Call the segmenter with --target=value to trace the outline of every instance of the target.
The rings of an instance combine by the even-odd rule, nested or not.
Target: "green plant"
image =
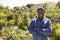
[[[55,24],[55,26],[53,26],[53,36],[54,36],[56,40],[60,40],[60,24]]]
[[[15,20],[10,20],[8,23],[12,25],[16,24],[15,23]]]

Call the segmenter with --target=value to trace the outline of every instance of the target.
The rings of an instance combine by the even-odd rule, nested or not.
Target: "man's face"
[[[36,13],[38,13],[38,17],[41,19],[45,17],[44,16],[45,12],[42,10],[40,10]]]

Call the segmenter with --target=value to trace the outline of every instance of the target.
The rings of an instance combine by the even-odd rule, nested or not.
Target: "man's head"
[[[45,18],[44,17],[45,12],[45,8],[41,7],[37,9],[38,17],[41,19]]]

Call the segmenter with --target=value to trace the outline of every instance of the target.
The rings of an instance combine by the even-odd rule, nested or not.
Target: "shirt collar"
[[[40,21],[45,21],[45,17],[44,16],[43,20],[40,20],[37,16],[37,20]]]

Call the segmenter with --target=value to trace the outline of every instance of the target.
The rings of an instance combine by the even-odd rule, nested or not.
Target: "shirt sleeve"
[[[33,26],[34,28],[34,20],[32,20],[28,29],[30,34],[37,35],[38,34],[35,30],[34,32]]]
[[[43,29],[42,28],[38,28],[38,32],[41,34],[47,35],[51,35],[52,33],[52,27],[50,19],[47,24],[47,28]]]

